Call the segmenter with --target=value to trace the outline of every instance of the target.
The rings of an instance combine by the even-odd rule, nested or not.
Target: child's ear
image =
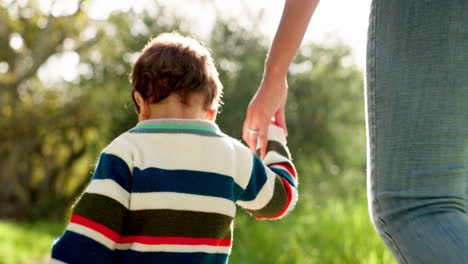
[[[150,118],[151,112],[150,105],[148,101],[144,99],[140,92],[136,91],[134,91],[133,95],[134,99],[138,106],[139,110],[138,116],[140,121],[145,120]]]
[[[205,118],[206,120],[215,121],[216,119],[217,114],[218,110],[217,108],[210,108],[206,113]]]

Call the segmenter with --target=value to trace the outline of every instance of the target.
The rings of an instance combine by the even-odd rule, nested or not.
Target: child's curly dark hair
[[[205,110],[209,110],[213,103],[220,103],[223,88],[218,76],[217,71],[209,51],[199,42],[193,38],[185,37],[177,33],[163,33],[150,41],[144,48],[133,68],[131,75],[132,91],[132,97],[138,112],[140,111],[134,99],[133,94],[136,90],[141,94],[143,98],[149,99],[151,103],[156,103],[166,98],[173,93],[175,93],[180,96],[182,103],[188,104],[189,95],[195,93],[203,95],[205,99],[204,104]]]

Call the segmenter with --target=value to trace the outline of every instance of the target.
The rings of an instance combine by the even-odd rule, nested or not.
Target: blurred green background
[[[177,30],[183,34],[191,34],[190,21],[155,2],[152,8],[114,12],[105,20],[92,19],[80,5],[72,12],[60,15],[44,12],[35,0],[10,1],[0,0],[0,264],[21,263],[42,263],[47,260],[52,240],[62,232],[75,199],[87,184],[101,149],[117,136],[136,125],[136,118],[131,99],[128,75],[139,51],[151,37],[159,33]],[[290,148],[300,175],[300,200],[294,212],[282,221],[256,221],[241,211],[236,220],[234,248],[229,263],[395,263],[376,234],[369,220],[365,195],[365,134],[363,96],[363,72],[349,61],[351,49],[336,39],[329,39],[322,45],[305,43],[290,69],[287,114]],[[263,18],[261,13],[250,15],[248,25],[243,25],[234,19],[217,16],[208,37],[202,40],[211,50],[224,85],[224,105],[218,119],[219,126],[228,134],[240,138],[246,108],[260,81],[269,40],[259,29]],[[59,79],[50,77],[64,68],[62,60],[74,62],[75,75]]]

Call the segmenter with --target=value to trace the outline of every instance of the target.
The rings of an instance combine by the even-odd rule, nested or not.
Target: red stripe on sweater
[[[84,226],[97,232],[100,233],[115,242],[119,240],[120,236],[118,233],[111,229],[101,224],[89,219],[79,215],[75,214],[73,214],[71,218],[70,222],[73,223]]]
[[[119,241],[120,244],[133,243],[137,243],[149,245],[158,245],[162,244],[179,245],[198,245],[221,246],[231,246],[232,240],[230,239],[201,238],[183,237],[156,237],[150,236],[138,235],[136,236],[122,236]]]
[[[270,219],[274,219],[279,218],[285,214],[289,208],[291,204],[292,200],[292,190],[290,185],[288,181],[283,178],[281,178],[285,187],[287,195],[287,200],[286,204],[279,214],[275,216],[271,217],[256,217],[256,219],[263,220]]]
[[[294,178],[298,177],[296,175],[296,172],[294,168],[287,163],[281,162],[279,163],[270,164],[269,166],[272,166],[276,165],[284,167]]]

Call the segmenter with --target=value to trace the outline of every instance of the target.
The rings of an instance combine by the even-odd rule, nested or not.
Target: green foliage
[[[107,21],[98,22],[95,26],[103,32],[103,36],[93,49],[80,53],[80,62],[89,68],[89,74],[80,77],[80,85],[82,92],[91,96],[87,104],[98,109],[99,113],[93,117],[99,122],[100,144],[102,146],[107,144],[117,136],[135,126],[137,118],[131,95],[131,86],[129,80],[129,75],[138,54],[151,38],[163,32],[171,32],[178,28],[178,32],[185,33],[180,27],[181,22],[177,17],[166,11],[164,7],[159,7],[152,13],[145,12],[141,14],[130,12],[123,13],[119,12],[112,14]]]
[[[293,213],[281,220],[267,221],[258,221],[240,211],[236,219],[233,251],[229,263],[250,263],[265,264],[269,263],[282,264],[313,264],[317,263],[336,264],[389,264],[396,263],[393,259],[390,252],[386,250],[382,242],[375,232],[367,215],[366,200],[362,197],[358,199],[338,200],[331,200],[324,206],[317,205],[311,200],[302,199]],[[41,258],[49,254],[52,240],[58,236],[63,228],[62,224],[41,221],[34,223],[26,223],[0,222],[0,264],[14,264],[37,258]]]
[[[128,75],[138,53],[150,38],[162,32],[177,30],[184,33],[184,21],[161,6],[139,13],[131,11],[114,13],[107,21],[92,21],[79,9],[75,14],[59,17],[41,14],[31,1],[30,7],[34,12],[32,17],[16,17],[3,7],[2,12],[7,14],[7,36],[13,32],[19,33],[25,41],[25,48],[2,55],[11,67],[7,75],[14,77],[16,81],[0,80],[8,88],[0,90],[3,102],[1,109],[0,135],[4,139],[0,153],[8,158],[0,161],[9,173],[1,175],[0,180],[5,186],[13,186],[0,195],[0,203],[10,207],[0,213],[4,216],[30,218],[41,216],[58,217],[85,185],[100,150],[114,138],[135,125],[136,121]],[[302,48],[292,67],[288,78],[290,89],[286,112],[290,134],[289,139],[291,149],[300,173],[305,176],[301,180],[304,191],[323,198],[341,196],[362,192],[364,181],[364,135],[362,81],[362,73],[354,67],[344,64],[350,51],[346,46],[333,42],[326,47],[310,44]],[[225,104],[217,120],[221,128],[227,133],[237,138],[241,138],[241,129],[247,105],[261,80],[268,42],[264,36],[256,33],[262,20],[261,16],[252,20],[250,28],[239,27],[236,21],[218,19],[207,42],[212,51],[223,83]],[[20,79],[24,72],[35,71],[23,65],[22,61],[33,60],[40,64],[52,55],[59,54],[66,48],[65,39],[80,56],[80,74],[74,82],[42,83],[35,72],[28,78]],[[61,36],[56,42],[39,43],[47,31],[54,36]],[[47,21],[42,32],[37,20]],[[58,209],[51,214],[46,208],[53,205]],[[95,32],[85,38],[84,31]],[[18,14],[22,14],[21,7],[17,6]],[[73,28],[65,28],[69,24],[74,24]],[[16,175],[9,178],[3,175]],[[29,156],[26,160],[19,157]]]
[[[303,47],[291,68],[291,73],[289,78],[290,86],[286,110],[289,132],[288,140],[299,171],[301,175],[302,191],[311,195],[316,200],[325,201],[330,198],[343,198],[363,194],[365,184],[365,135],[363,85],[362,72],[353,65],[345,65],[350,50],[338,41],[328,47],[312,44]]]
[[[367,208],[365,198],[344,200],[331,200],[324,206],[318,206],[311,200],[302,199],[294,212],[283,219],[271,221],[258,221],[244,213],[239,215],[236,220],[233,250],[230,260],[231,263],[238,263],[313,264],[317,263],[336,264],[387,264],[396,263],[391,255],[375,232],[367,215]]]
[[[217,121],[223,131],[236,138],[241,138],[242,126],[245,116],[245,111],[251,98],[254,94],[260,83],[263,71],[263,64],[267,51],[267,45],[261,45],[264,41],[264,37],[260,35],[249,32],[249,29],[232,27],[233,21],[220,21],[216,23],[211,35],[210,46],[219,71],[221,81],[224,87],[224,103]]]
[[[12,264],[23,263],[28,260],[41,258],[49,252],[53,239],[57,237],[61,232],[63,228],[63,224],[46,221],[41,221],[29,223],[20,223],[0,221],[0,264]]]
[[[41,13],[36,0],[6,5],[0,1],[0,43],[4,43],[5,49],[0,50],[0,62],[8,64],[8,71],[0,76],[0,155],[0,165],[3,169],[0,179],[0,185],[6,186],[0,194],[0,218],[31,219],[41,218],[62,219],[71,202],[86,184],[100,150],[116,136],[132,127],[137,121],[133,109],[128,78],[132,63],[132,56],[138,52],[153,34],[178,28],[179,19],[170,19],[171,25],[164,26],[163,20],[171,16],[161,8],[156,9],[156,13],[140,15],[133,12],[113,14],[108,21],[94,21],[89,19],[80,4],[74,13],[61,16]],[[76,80],[43,82],[38,76],[38,70],[51,58],[70,51],[80,56],[79,75]],[[23,47],[13,49],[8,43],[12,36],[19,36],[23,41]],[[139,30],[134,29],[136,24],[140,25]]]
[[[0,177],[0,185],[5,186],[0,195],[0,217],[29,219],[39,217],[60,217],[77,191],[81,190],[88,172],[82,165],[89,157],[89,148],[96,143],[95,131],[96,123],[92,116],[92,109],[85,107],[86,95],[71,89],[66,83],[58,83],[51,87],[41,82],[37,73],[40,68],[49,58],[66,50],[65,42],[73,43],[76,51],[84,50],[97,41],[98,36],[84,40],[80,38],[80,30],[88,24],[88,18],[80,7],[72,14],[56,17],[40,12],[36,1],[24,2],[14,1],[7,6],[0,1],[0,45],[5,48],[0,49],[0,62],[8,64],[8,71],[0,76],[0,150],[2,173]],[[14,48],[9,45],[9,40],[14,36],[22,41],[23,45]]]
[[[346,46],[336,41],[325,47],[315,44],[304,45],[294,62],[288,77],[289,85],[289,93],[286,112],[289,134],[289,146],[301,176],[302,190],[315,199],[325,202],[329,197],[344,198],[350,195],[358,195],[364,192],[365,180],[365,143],[363,85],[362,72],[353,65],[347,65],[345,60],[349,59],[350,51]],[[250,99],[258,87],[263,73],[263,64],[267,50],[264,36],[251,33],[257,23],[254,18],[253,28],[245,29],[234,26],[232,21],[221,21],[216,24],[211,35],[210,46],[217,64],[224,87],[224,105],[218,119],[219,126],[230,135],[241,139],[241,131],[246,109]]]
[[[0,62],[7,62],[10,70],[0,77],[0,163],[3,172],[0,176],[0,184],[5,187],[0,194],[0,216],[19,219],[62,219],[74,198],[86,184],[100,150],[114,138],[136,124],[136,117],[130,95],[131,88],[128,79],[132,65],[138,53],[151,37],[163,32],[179,31],[184,34],[191,32],[187,22],[162,7],[150,8],[139,14],[133,11],[113,13],[107,21],[92,21],[80,8],[72,15],[57,17],[41,13],[33,1],[26,1],[28,6],[4,7],[0,1],[0,44],[7,48],[0,50]],[[289,145],[300,176],[300,203],[294,212],[284,220],[274,222],[256,221],[243,213],[237,218],[234,248],[231,263],[394,263],[369,222],[364,196],[365,190],[365,140],[362,72],[349,63],[349,49],[337,41],[330,41],[327,45],[307,44],[302,47],[288,74],[289,94],[286,111],[289,134]],[[212,51],[224,88],[224,105],[217,121],[223,131],[239,139],[246,108],[261,80],[268,42],[258,30],[262,17],[252,19],[249,28],[240,27],[236,21],[218,19],[208,39],[203,40]],[[34,258],[48,252],[52,237],[58,235],[59,226],[44,223],[15,225],[9,222],[0,224],[0,259],[14,263],[26,258]],[[75,80],[43,83],[36,72],[50,58],[65,51],[76,52],[80,58],[80,74]],[[25,45],[20,51],[12,49],[8,42],[13,33],[22,35]],[[23,16],[22,8],[31,8],[32,16]],[[37,242],[43,246],[32,246],[29,241]]]

